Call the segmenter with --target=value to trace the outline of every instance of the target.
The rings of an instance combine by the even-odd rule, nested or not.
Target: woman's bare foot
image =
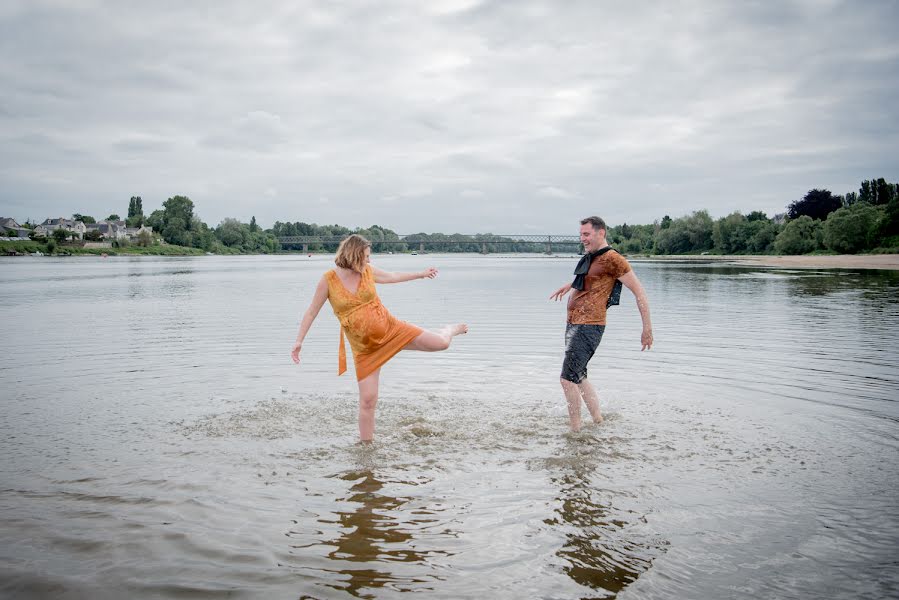
[[[450,327],[450,331],[452,336],[468,333],[468,328],[467,324],[460,323]]]

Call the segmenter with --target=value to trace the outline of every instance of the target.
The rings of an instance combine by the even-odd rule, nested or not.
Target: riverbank
[[[860,269],[876,269],[899,270],[899,254],[882,254],[878,255],[823,255],[819,256],[809,255],[787,256],[759,256],[747,257],[746,260],[730,258],[739,264],[748,264],[760,266],[797,268]]]
[[[634,260],[646,260],[662,262],[715,263],[723,263],[743,265],[803,269],[872,269],[899,270],[899,254],[866,254],[864,255],[634,255],[627,258]],[[194,256],[206,254],[202,249],[170,245],[159,245],[147,247],[132,246],[121,248],[83,248],[75,246],[62,245],[58,246],[54,255],[123,255]],[[9,249],[22,255],[29,255],[37,251],[47,254],[46,244],[29,241],[27,242],[0,242],[0,255],[6,255]],[[277,254],[289,254],[302,255],[302,252],[281,252]],[[235,251],[228,254],[241,254]]]
[[[129,246],[116,248],[110,247],[90,247],[86,248],[79,245],[61,244],[56,245],[51,253],[47,243],[32,241],[0,241],[0,256],[29,256],[38,253],[47,256],[114,256],[118,255],[135,256],[151,255],[156,256],[194,256],[206,254],[202,249],[171,245]]]
[[[647,256],[645,259],[663,261],[678,261],[704,263],[710,262],[757,266],[805,269],[872,269],[899,270],[899,254],[871,254],[867,255],[748,255],[744,256],[732,255],[688,255]]]

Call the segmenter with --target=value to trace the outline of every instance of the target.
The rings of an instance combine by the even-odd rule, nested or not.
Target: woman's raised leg
[[[375,410],[378,398],[379,380],[380,369],[378,369],[363,379],[358,381],[360,395],[359,400],[359,424],[360,440],[364,442],[370,442],[373,438],[375,423]]]
[[[425,330],[411,342],[402,349],[407,350],[413,350],[433,352],[434,351],[440,351],[448,349],[454,336],[467,333],[469,327],[462,323],[458,324],[447,326],[436,332]]]

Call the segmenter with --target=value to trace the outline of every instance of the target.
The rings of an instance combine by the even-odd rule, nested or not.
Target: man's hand
[[[559,301],[569,292],[572,288],[571,284],[566,284],[554,292],[549,298]]]
[[[653,335],[651,329],[644,329],[641,336],[641,342],[642,346],[641,351],[651,349],[653,342]]]
[[[302,345],[300,342],[296,342],[293,347],[291,351],[291,356],[294,363],[299,364],[300,360],[300,354]]]
[[[421,278],[426,278],[433,279],[437,277],[438,273],[438,268],[430,267],[424,271],[420,273]]]

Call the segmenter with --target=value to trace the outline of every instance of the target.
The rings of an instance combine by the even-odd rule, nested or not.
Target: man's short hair
[[[592,225],[593,229],[597,231],[601,229],[604,230],[608,230],[605,221],[601,218],[597,216],[590,216],[581,220],[580,223],[581,225],[588,224],[588,223]]]

